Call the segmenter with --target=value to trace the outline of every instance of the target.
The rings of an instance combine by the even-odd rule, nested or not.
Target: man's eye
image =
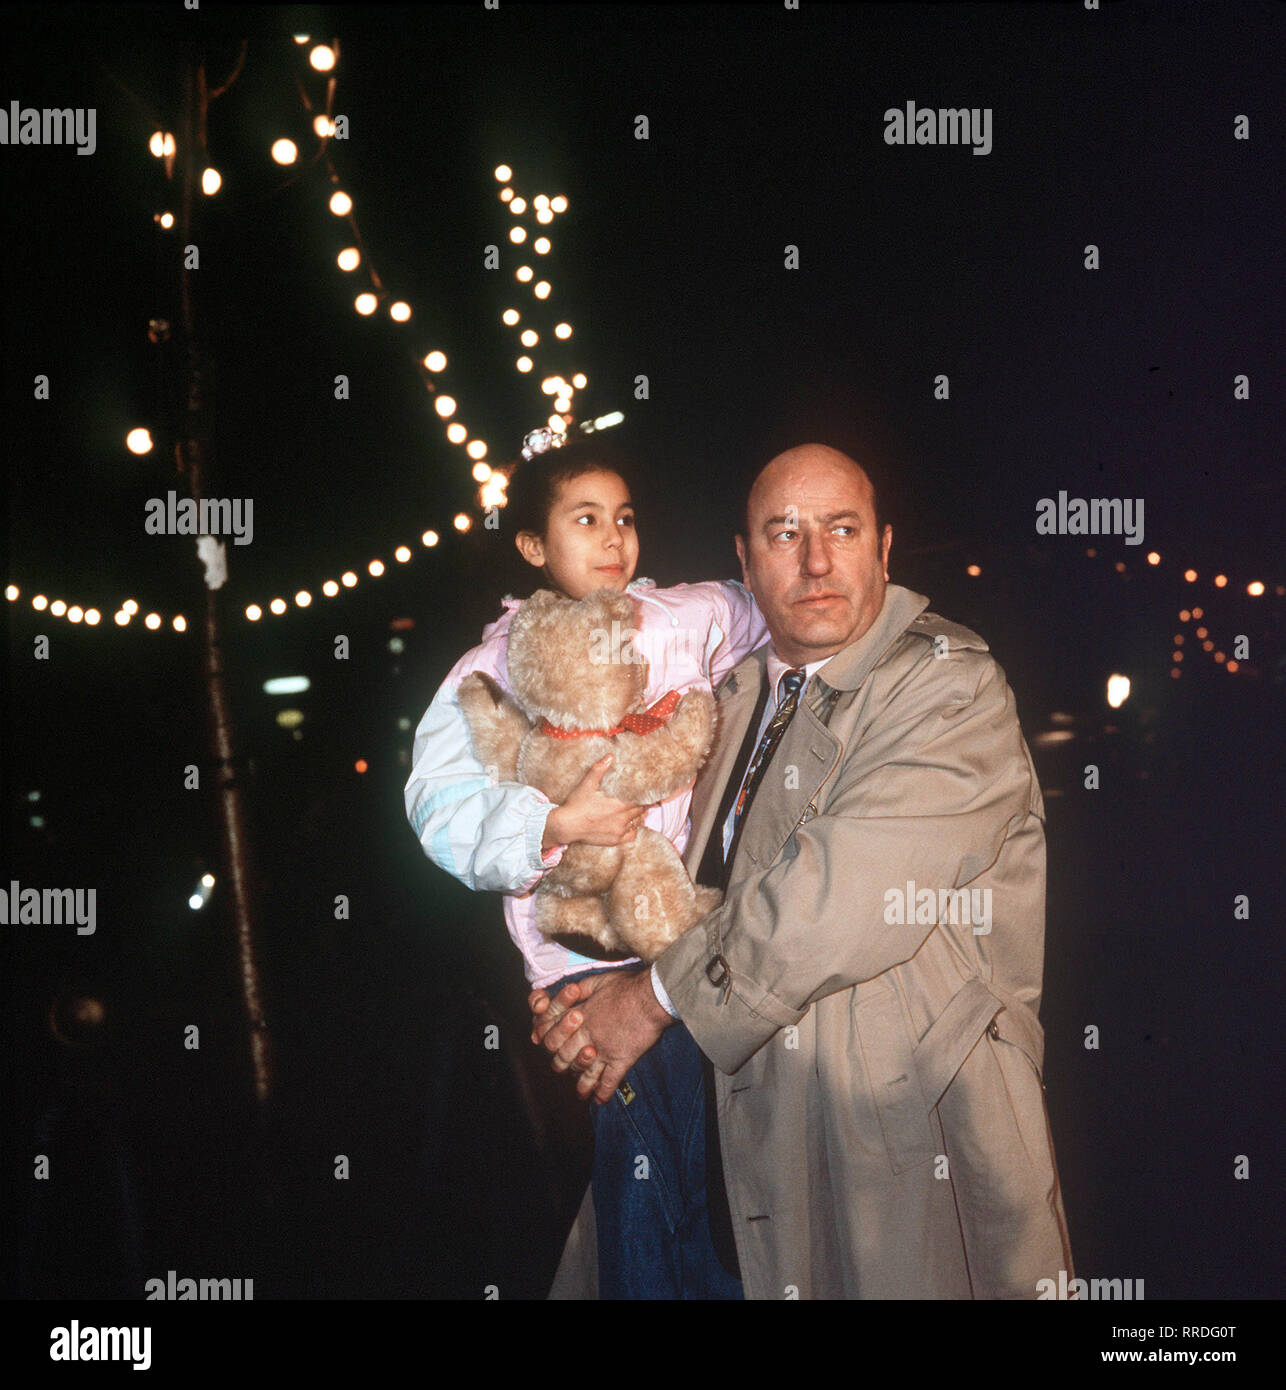
[[[777,533],[774,537],[775,540],[793,539],[798,533],[793,530],[784,530]]]

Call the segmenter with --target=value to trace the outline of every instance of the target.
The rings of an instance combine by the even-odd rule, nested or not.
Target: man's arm
[[[909,921],[886,923],[886,892],[905,890],[908,881],[936,892],[966,884],[995,862],[1011,826],[1030,812],[1035,792],[1010,692],[997,665],[987,656],[928,663],[889,695],[890,704],[840,766],[827,811],[797,828],[793,855],[735,884],[719,909],[669,947],[655,962],[661,982],[703,1052],[724,1072],[734,1072],[781,1027],[798,1022],[812,1001],[878,975],[913,956],[935,925]],[[758,795],[772,794],[767,781]]]

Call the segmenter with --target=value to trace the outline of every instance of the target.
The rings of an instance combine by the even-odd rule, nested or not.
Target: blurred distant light
[[[1033,742],[1038,747],[1046,747],[1055,746],[1075,740],[1075,732],[1068,729],[1041,731],[1035,735]]]
[[[467,437],[467,428],[462,424],[458,422],[449,425],[446,432],[448,441],[454,444],[461,444]]]
[[[294,601],[298,607],[306,607],[311,605],[312,599],[311,592],[302,590],[296,593]]]
[[[325,45],[316,45],[309,54],[309,63],[316,70],[320,72],[330,71],[334,66],[336,60],[334,50]]]
[[[306,34],[297,34],[292,36],[295,43],[301,45],[306,44],[309,40],[310,36]]]
[[[1214,648],[1214,644],[1212,640],[1207,640],[1202,643],[1202,649],[1207,652],[1212,652]]]
[[[405,640],[398,636],[394,636],[388,640],[388,650],[394,654],[402,654],[405,649]]]
[[[279,727],[295,729],[304,722],[305,717],[303,712],[296,708],[288,708],[278,711],[275,717],[275,721]]]
[[[400,731],[408,731],[411,727],[411,722],[409,718],[405,716],[400,716],[397,721],[397,726]]]
[[[126,445],[130,452],[136,455],[143,455],[149,452],[153,446],[152,438],[148,429],[141,427],[136,427],[128,432],[126,438]]]
[[[541,384],[542,393],[549,395],[553,395],[558,394],[562,384],[562,378],[557,376],[552,376],[544,379]]]
[[[85,614],[85,621],[88,626],[97,626],[101,619],[101,612],[95,608],[89,608]]]
[[[458,532],[465,532],[470,528],[471,522],[469,517],[463,513],[458,513],[453,519],[453,525]]]
[[[1161,555],[1157,552],[1153,551],[1148,553],[1146,557],[1148,563],[1154,566],[1159,565],[1161,561]]]
[[[1203,626],[1199,626],[1196,630],[1196,637],[1199,639],[1205,639],[1208,635],[1208,629]]]
[[[1183,655],[1182,651],[1175,649],[1172,653],[1172,660],[1176,663],[1181,663],[1183,659]]]
[[[44,816],[34,815],[29,818],[29,823],[32,828],[41,829],[45,826]]]
[[[424,360],[424,364],[430,371],[439,372],[446,368],[448,360],[446,354],[439,350],[433,350],[427,354]]]
[[[514,197],[514,190],[509,187],[505,187],[499,192],[499,197],[502,202],[508,202]]]
[[[548,254],[551,248],[551,241],[546,237],[541,237],[534,240],[533,247],[537,254]]]
[[[357,312],[364,316],[368,316],[374,312],[377,306],[377,299],[374,294],[366,292],[357,296],[354,302],[354,306]]]
[[[1217,650],[1214,654],[1214,658],[1215,662],[1222,665],[1226,659],[1226,653]]]
[[[434,407],[437,414],[443,418],[448,418],[455,412],[457,403],[454,398],[448,395],[440,395],[435,398]]]
[[[1114,567],[1117,573],[1125,573],[1127,568],[1126,564],[1122,561],[1116,561]]]
[[[564,413],[571,409],[571,401],[570,397],[563,395],[555,399],[554,406],[557,412]]]
[[[1185,609],[1180,611],[1179,616],[1181,622],[1187,623],[1191,618],[1191,614],[1189,610]]]
[[[346,587],[350,588],[355,586],[358,581],[357,575],[351,571],[347,571],[341,577],[341,583]]]
[[[559,195],[552,198],[549,206],[554,213],[562,213],[567,209],[568,201],[564,195]]]
[[[555,335],[558,339],[563,340],[567,339],[571,336],[573,331],[571,325],[566,322],[560,322],[555,328]]]
[[[182,615],[176,615],[172,621],[173,629],[178,632],[185,632],[187,626],[185,617]]]
[[[335,127],[332,121],[324,114],[320,114],[313,120],[313,131],[320,138],[328,138],[334,135]]]
[[[337,264],[341,270],[348,272],[357,268],[361,260],[359,248],[354,247],[343,248],[337,255]]]
[[[533,292],[535,297],[542,300],[547,298],[551,291],[550,283],[546,281],[542,281],[535,284]]]
[[[504,183],[512,178],[512,170],[510,166],[502,163],[495,168],[494,172],[494,176],[498,182]]]
[[[1185,636],[1181,633],[1174,635],[1173,642],[1176,647],[1181,647],[1185,641]]]
[[[509,238],[513,244],[519,245],[525,242],[527,235],[526,229],[520,225],[515,225],[510,229]]]
[[[573,376],[572,383],[575,388],[579,390],[584,389],[587,384],[587,377],[582,373],[578,373]]]
[[[470,457],[475,459],[481,459],[485,457],[487,450],[487,444],[482,439],[473,439],[468,444],[466,450]]]
[[[519,312],[514,309],[506,309],[502,315],[502,320],[506,325],[511,326],[515,325],[519,322],[520,316]]]
[[[1086,556],[1090,558],[1094,558],[1098,555],[1096,549],[1091,547],[1086,549]]]
[[[137,602],[131,599],[127,599],[121,606],[122,610],[133,617],[138,611],[138,606]]]
[[[549,206],[549,199],[547,195],[543,194],[537,194],[533,201],[533,206],[538,210]]]
[[[118,610],[114,616],[114,620],[116,624],[123,627],[129,623],[131,615],[123,610]]]
[[[202,876],[201,882],[204,887],[211,888],[215,885],[215,876],[209,873],[207,873]]]
[[[31,802],[38,802],[41,797],[41,792],[38,790],[32,790],[27,793],[27,800]]]
[[[70,622],[75,623],[79,623],[83,617],[83,609],[77,605],[72,605],[67,612],[67,616]]]
[[[514,197],[509,202],[509,207],[511,212],[516,215],[521,215],[526,211],[527,205],[525,199],[518,197]]]
[[[536,218],[539,224],[546,225],[553,220],[553,214],[551,210],[547,209],[541,209],[536,212]]]
[[[971,577],[976,577],[980,576],[981,572],[980,566],[976,564],[971,564],[966,568],[966,573]]]
[[[1114,674],[1109,677],[1107,684],[1107,702],[1111,708],[1119,708],[1130,695],[1130,679],[1124,675]]]
[[[1176,666],[1170,669],[1170,677],[1176,679],[1181,676],[1181,669]]]
[[[221,175],[212,167],[207,167],[203,172],[201,179],[202,190],[206,195],[211,196],[218,192],[222,183]]]
[[[1227,576],[1223,574],[1218,574],[1214,577],[1214,581],[1215,586],[1221,588],[1226,586],[1228,582]]]
[[[271,678],[263,683],[264,692],[271,695],[278,695],[302,693],[310,689],[310,681],[308,677],[302,675]]]
[[[149,150],[154,157],[161,158],[164,154],[164,133],[157,129],[151,136],[149,140]]]
[[[530,266],[522,265],[516,270],[515,275],[517,280],[522,283],[527,283],[533,278],[534,272]]]
[[[16,600],[20,595],[20,591],[16,585],[11,584],[6,587],[5,593],[6,597],[10,602]]]
[[[59,617],[63,616],[67,609],[66,603],[60,599],[56,599],[49,605],[49,610],[53,616]]]
[[[613,427],[622,423],[625,417],[622,412],[616,411],[597,418],[593,421],[594,430],[600,430]]]
[[[534,365],[532,359],[526,356],[523,356],[516,360],[516,367],[518,371],[523,373],[531,371]]]
[[[1247,593],[1251,596],[1260,596],[1264,594],[1265,590],[1265,586],[1263,582],[1259,581],[1253,581],[1247,585]]]
[[[439,541],[439,537],[437,532],[432,530],[427,530],[422,534],[421,543],[427,547],[432,547],[437,545]]]
[[[201,894],[197,893],[192,895],[188,901],[189,907],[194,910],[201,909],[204,905],[204,899]]]
[[[287,138],[281,138],[273,143],[270,150],[270,154],[274,161],[282,165],[288,165],[294,163],[298,155],[298,149],[295,142]]]
[[[368,769],[368,762],[364,759],[358,759],[354,765],[355,771],[360,774],[364,774]]]
[[[397,322],[404,322],[408,321],[412,315],[411,307],[404,301],[396,301],[390,307],[390,317]]]
[[[1198,577],[1198,572],[1190,568],[1184,571],[1184,577],[1187,582],[1195,582]]]
[[[539,341],[539,335],[535,330],[527,329],[520,336],[520,340],[523,346],[530,348],[536,346]]]
[[[339,591],[339,586],[337,582],[333,580],[326,580],[322,587],[323,594],[328,597],[333,597],[337,595]]]
[[[282,615],[287,609],[287,604],[281,597],[272,599],[269,606],[271,612],[276,615]]]
[[[480,483],[484,483],[491,477],[492,471],[491,466],[485,462],[479,461],[473,466],[472,473],[474,480]]]
[[[1239,668],[1239,662],[1234,659],[1230,659],[1227,663],[1225,669],[1230,673],[1236,672]]]
[[[336,191],[331,197],[328,204],[330,211],[335,215],[341,217],[346,216],[351,212],[353,204],[350,196],[345,191]]]
[[[547,422],[550,428],[559,432],[563,431],[566,423],[561,414],[553,414],[548,418]]]
[[[167,230],[173,227],[175,218],[171,212],[167,211],[160,214],[156,219],[162,228]]]
[[[385,567],[382,561],[378,559],[373,559],[368,565],[368,571],[372,577],[381,577],[385,570]]]
[[[260,606],[252,603],[246,608],[245,613],[246,618],[251,621],[258,621],[262,616],[262,610]]]
[[[412,553],[410,549],[404,545],[397,547],[394,553],[394,558],[401,563],[405,563],[409,561]]]
[[[1194,607],[1192,610],[1192,617],[1197,620],[1200,620],[1204,614],[1203,608],[1199,607]]]

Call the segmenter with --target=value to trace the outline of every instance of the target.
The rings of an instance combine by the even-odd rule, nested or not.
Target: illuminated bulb
[[[453,519],[453,525],[457,531],[462,533],[468,530],[471,524],[469,516],[459,512]]]
[[[1213,651],[1214,645],[1212,640],[1206,640],[1202,645],[1203,650],[1207,652]]]
[[[448,359],[444,353],[438,350],[434,350],[427,354],[424,360],[424,364],[431,372],[440,372],[446,368]]]
[[[519,322],[520,316],[518,311],[513,309],[507,309],[502,316],[502,320],[506,325],[511,326],[515,325]]]
[[[200,894],[194,894],[189,897],[188,903],[189,907],[194,910],[200,909],[203,905],[204,900]]]
[[[555,336],[562,341],[568,338],[572,335],[572,329],[569,323],[563,322],[555,326]]]
[[[1225,668],[1229,673],[1233,673],[1240,668],[1238,661],[1230,659],[1227,663]]]
[[[287,138],[281,138],[274,142],[269,152],[274,161],[282,165],[288,165],[294,163],[298,155],[298,149],[295,143]]]
[[[1128,677],[1114,673],[1109,678],[1107,685],[1107,702],[1111,708],[1119,708],[1130,695],[1130,682]]]
[[[1194,607],[1192,610],[1192,617],[1197,620],[1200,620],[1204,614],[1204,610],[1200,607]]]
[[[1183,658],[1183,653],[1177,649],[1172,652],[1172,660],[1177,663],[1182,662]]]
[[[346,587],[350,588],[355,586],[358,581],[357,575],[351,571],[347,571],[341,577],[341,583]]]
[[[173,214],[167,211],[161,214],[159,218],[159,222],[162,228],[167,230],[173,227],[175,221]]]
[[[163,157],[164,151],[164,133],[158,130],[153,133],[149,141],[149,149],[153,156],[159,158]]]
[[[320,138],[328,138],[334,134],[335,127],[326,115],[322,114],[317,116],[314,120],[313,127],[315,134]]]
[[[469,442],[466,451],[472,459],[481,459],[485,457],[487,450],[487,446],[485,442],[479,439],[474,439]]]
[[[403,301],[396,301],[390,307],[390,315],[396,322],[404,322],[408,321],[412,313],[410,305]]]
[[[560,432],[563,430],[565,423],[561,415],[554,414],[549,417],[547,422],[550,428]]]
[[[146,627],[150,630],[154,631],[160,628],[162,621],[159,614],[153,612],[146,615],[144,622]]]
[[[88,626],[97,626],[101,619],[101,612],[95,608],[89,608],[85,614],[85,621]]]
[[[358,759],[354,765],[355,771],[363,775],[368,769],[368,762],[364,759]]]
[[[519,225],[511,228],[509,236],[512,243],[517,245],[525,242],[527,235],[526,229]]]
[[[340,269],[347,272],[356,269],[360,263],[360,252],[355,246],[342,249],[337,258],[337,263]]]
[[[1189,621],[1191,617],[1190,611],[1186,609],[1180,611],[1179,616],[1180,620],[1185,623]]]
[[[403,545],[396,548],[394,556],[397,561],[401,563],[407,563],[411,558],[411,552],[409,548]]]
[[[535,330],[527,329],[521,335],[520,340],[523,346],[528,347],[533,347],[537,345],[539,340],[539,335]]]
[[[525,199],[518,197],[514,197],[509,202],[510,211],[516,215],[520,215],[526,211],[527,205]]]
[[[524,373],[531,371],[534,364],[530,357],[524,356],[517,359],[515,364],[518,371]]]
[[[523,265],[519,267],[516,272],[516,276],[517,280],[523,283],[529,282],[533,277],[534,273],[531,267]]]
[[[326,45],[318,45],[312,49],[309,55],[309,63],[316,71],[323,72],[330,71],[334,66],[336,61],[334,51]]]
[[[510,201],[514,197],[514,192],[512,188],[507,187],[502,189],[499,195],[501,201],[506,202]]]
[[[339,585],[333,580],[326,580],[322,587],[323,594],[328,597],[333,597],[337,595],[339,591]]]
[[[1251,596],[1260,596],[1264,594],[1265,590],[1265,585],[1260,581],[1252,581],[1247,587],[1247,593]]]
[[[1199,639],[1205,639],[1208,635],[1208,629],[1203,626],[1201,626],[1196,629],[1196,637]]]
[[[1184,573],[1185,580],[1190,583],[1195,582],[1198,577],[1197,572],[1193,569],[1187,569]]]
[[[175,154],[176,150],[176,142],[173,133],[165,133],[162,152],[164,156],[172,158]]]
[[[976,564],[972,564],[967,567],[966,573],[971,577],[976,577],[980,576],[981,572],[980,566]]]
[[[439,540],[438,532],[431,530],[427,530],[422,534],[421,541],[425,547],[432,547],[437,545]]]
[[[512,178],[512,168],[506,164],[502,164],[497,166],[494,172],[494,176],[499,182],[504,183]]]
[[[542,209],[548,207],[549,203],[549,199],[547,195],[539,194],[533,199],[533,206],[537,209]]]
[[[1173,641],[1175,646],[1179,647],[1183,646],[1186,640],[1183,634],[1179,633],[1174,635]]]
[[[114,620],[116,624],[123,627],[128,624],[130,620],[130,615],[122,610],[114,614]]]
[[[297,606],[302,607],[310,606],[312,599],[311,592],[304,590],[300,590],[295,596],[294,600]]]
[[[1117,573],[1125,573],[1127,567],[1123,561],[1117,561],[1114,567]]]
[[[570,398],[563,396],[559,396],[554,403],[555,410],[560,413],[565,413],[570,410],[571,404]]]
[[[1171,667],[1170,674],[1171,678],[1179,678],[1181,674],[1179,667]]]
[[[75,623],[81,622],[83,615],[83,610],[79,605],[74,605],[67,610],[67,616],[70,622]]]
[[[137,455],[142,455],[147,453],[154,447],[150,431],[142,427],[136,427],[128,432],[125,443],[129,451]]]
[[[368,566],[368,571],[372,577],[381,577],[385,570],[383,562],[378,559],[373,559]]]
[[[292,36],[297,45],[303,45],[309,41],[310,36],[305,34],[297,34]]]
[[[17,586],[11,584],[7,586],[5,591],[6,597],[9,601],[14,601],[20,596],[20,592]]]
[[[124,612],[132,617],[138,610],[138,605],[134,600],[130,599],[125,601],[121,607]]]
[[[472,471],[472,475],[475,481],[480,483],[484,483],[488,481],[492,474],[492,470],[489,464],[480,461],[474,464]]]
[[[551,287],[548,281],[540,281],[534,287],[534,293],[536,298],[544,300],[549,296]]]
[[[562,195],[558,195],[552,199],[549,206],[554,213],[562,213],[567,209],[568,201],[566,197]]]
[[[187,626],[185,617],[182,615],[176,615],[172,623],[173,627],[176,632],[185,632]]]
[[[65,602],[60,599],[56,599],[49,605],[49,610],[53,616],[62,617],[68,608]]]
[[[215,882],[215,878],[212,874],[206,873],[201,880],[202,885],[208,888],[214,887]]]
[[[351,211],[353,205],[351,197],[345,192],[337,191],[331,197],[328,205],[331,212],[337,216],[347,216]]]
[[[246,618],[251,621],[258,621],[262,616],[262,610],[258,604],[250,604],[245,611]]]
[[[1221,588],[1226,586],[1228,582],[1227,576],[1222,574],[1215,575],[1214,582],[1215,586]]]
[[[1224,664],[1227,655],[1221,651],[1216,651],[1214,654],[1214,660],[1219,664]]]
[[[448,441],[454,444],[461,444],[467,437],[467,428],[462,424],[457,422],[449,425],[446,432]]]
[[[1161,558],[1158,552],[1152,551],[1154,552],[1149,552],[1146,558],[1148,563],[1154,566],[1159,565]]]
[[[442,418],[448,418],[455,412],[457,404],[454,398],[448,395],[440,395],[435,398],[434,407],[437,414]]]
[[[551,248],[551,243],[547,237],[539,237],[533,244],[533,248],[537,254],[543,255],[548,254]]]
[[[275,598],[269,605],[271,612],[276,615],[281,615],[287,610],[287,604],[282,598]]]
[[[548,209],[542,209],[536,212],[536,218],[539,224],[546,225],[553,220],[553,213]]]
[[[562,383],[562,377],[551,376],[542,381],[541,386],[542,393],[548,395],[554,395],[558,393]]]
[[[203,172],[201,180],[202,191],[207,195],[215,195],[221,186],[222,180],[217,170],[208,166]]]
[[[354,301],[355,308],[360,315],[368,316],[374,312],[377,305],[376,295],[369,293],[361,293]]]

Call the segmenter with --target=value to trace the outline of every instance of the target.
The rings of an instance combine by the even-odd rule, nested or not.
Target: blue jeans
[[[705,1092],[701,1053],[688,1030],[678,1022],[666,1029],[657,1043],[635,1063],[610,1103],[592,1106],[595,1141],[592,1188],[598,1236],[599,1296],[603,1299],[704,1300],[742,1300],[742,1281],[725,1272],[710,1238],[706,1200]],[[551,998],[565,985],[594,972],[584,970],[548,988]]]

